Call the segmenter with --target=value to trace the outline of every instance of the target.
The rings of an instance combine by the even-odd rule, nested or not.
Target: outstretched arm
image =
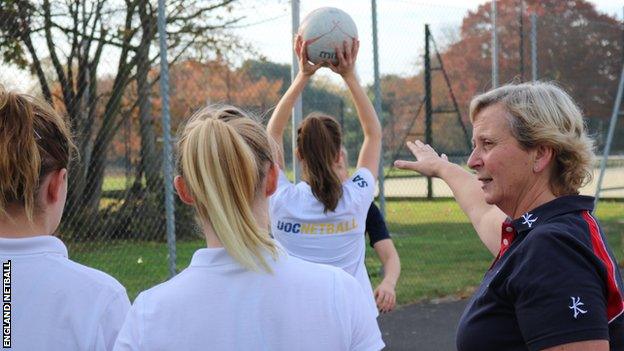
[[[321,64],[311,65],[307,60],[306,44],[298,34],[295,41],[295,51],[299,60],[299,72],[290,86],[284,95],[280,100],[274,110],[267,126],[267,131],[270,137],[274,139],[278,147],[278,156],[277,162],[282,170],[285,166],[284,156],[283,137],[284,131],[290,118],[292,109],[297,99],[302,93],[309,79],[321,66]]]
[[[408,142],[407,146],[417,159],[415,162],[399,160],[394,162],[397,168],[413,170],[429,177],[437,177],[445,181],[452,191],[457,202],[469,218],[481,240],[493,255],[497,255],[500,249],[501,231],[501,225],[507,217],[497,206],[486,203],[481,186],[475,175],[467,171],[458,165],[448,161],[446,155],[439,156],[433,148],[417,140],[413,142]]]
[[[338,47],[336,50],[339,61],[338,66],[329,65],[330,69],[342,76],[351,94],[363,132],[364,138],[358,159],[357,168],[365,167],[370,170],[374,177],[377,178],[381,149],[382,131],[380,122],[371,102],[357,79],[355,72],[355,64],[359,47],[359,42],[355,38],[349,48],[345,42],[342,48]]]

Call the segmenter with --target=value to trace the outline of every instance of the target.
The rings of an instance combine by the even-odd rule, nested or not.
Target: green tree
[[[158,189],[159,177],[149,175],[145,168],[158,162],[155,140],[154,119],[150,108],[151,88],[158,79],[158,74],[151,77],[147,74],[159,58],[159,50],[151,50],[157,43],[156,1],[142,0],[107,1],[103,0],[86,1],[76,0],[62,2],[19,0],[3,0],[0,4],[0,49],[4,61],[30,70],[37,78],[44,98],[66,113],[74,131],[81,158],[70,167],[70,185],[68,199],[67,218],[79,229],[83,228],[82,218],[98,218],[102,186],[107,165],[106,159],[111,143],[125,116],[135,109],[140,111],[141,150],[140,167],[135,184],[142,184],[140,178],[146,174],[151,189]],[[167,2],[168,52],[172,63],[182,58],[241,47],[240,42],[225,30],[241,19],[233,13],[235,0],[176,0]],[[137,91],[137,100],[128,107],[131,111],[122,111],[122,101],[134,81],[138,83],[133,86]],[[103,71],[114,71],[111,83],[102,79]],[[50,61],[51,69],[47,69],[46,61]]]

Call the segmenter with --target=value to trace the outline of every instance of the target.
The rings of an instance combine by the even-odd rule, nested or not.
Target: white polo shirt
[[[324,206],[313,194],[310,186],[305,181],[294,185],[288,180],[282,171],[280,171],[277,190],[270,199],[271,233],[286,249],[293,256],[312,262],[327,264],[341,268],[356,278],[366,293],[368,306],[378,315],[371,285],[365,265],[365,229],[368,210],[374,198],[375,182],[373,175],[367,168],[360,168],[342,185],[343,195],[339,201],[335,211],[324,213]]]
[[[278,260],[274,261],[267,255],[273,274],[249,271],[236,262],[223,248],[205,248],[195,252],[189,267],[170,280],[141,293],[133,304],[115,345],[115,351],[131,350],[303,350],[378,350],[384,347],[376,320],[369,310],[360,307],[365,299],[358,282],[338,268],[310,263],[287,255],[283,250]]]
[[[68,259],[67,249],[61,240],[53,236],[46,235],[34,237],[15,239],[0,238],[0,258],[3,268],[3,308],[6,313],[7,283],[10,283],[10,306],[11,342],[12,350],[112,350],[116,338],[130,305],[125,289],[117,280],[102,272],[76,263]],[[10,274],[7,266],[10,260]]]

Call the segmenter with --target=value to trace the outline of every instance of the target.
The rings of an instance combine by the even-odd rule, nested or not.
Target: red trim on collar
[[[498,255],[497,255],[490,268],[491,269],[494,265],[506,252],[509,248],[516,237],[517,232],[513,226],[511,221],[506,221],[502,223],[501,234],[501,244]]]

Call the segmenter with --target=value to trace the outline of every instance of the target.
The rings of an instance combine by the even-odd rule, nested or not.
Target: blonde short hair
[[[511,84],[500,87],[474,97],[470,104],[470,119],[473,123],[481,111],[487,107],[496,104],[501,104],[508,113],[511,133],[524,149],[529,149],[538,146],[546,146],[552,148],[555,153],[554,163],[555,168],[550,181],[551,189],[556,196],[578,194],[581,187],[591,181],[594,158],[594,141],[587,135],[580,109],[566,92],[555,84],[546,82],[536,82],[532,83]]]
[[[275,260],[278,255],[278,249],[265,228],[259,227],[253,213],[252,206],[262,182],[265,178],[267,166],[272,163],[274,158],[267,134],[262,125],[237,108],[229,106],[219,107],[209,106],[198,111],[191,117],[180,133],[177,148],[178,171],[184,179],[194,200],[194,206],[201,223],[212,225],[217,236],[227,251],[235,260],[248,269],[256,271],[261,267],[268,272],[272,271],[263,256],[268,251]]]

